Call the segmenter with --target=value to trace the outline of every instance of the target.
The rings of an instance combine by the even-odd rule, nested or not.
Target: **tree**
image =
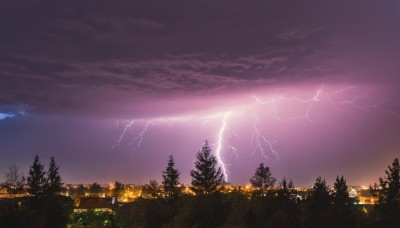
[[[76,190],[75,194],[75,198],[81,198],[81,197],[85,196],[85,189],[83,185],[81,183]]]
[[[352,201],[352,200],[349,196],[348,188],[346,182],[342,174],[341,178],[338,177],[340,176],[337,176],[334,186],[335,191],[333,195],[334,199],[333,204],[334,202],[334,207],[338,210],[343,210],[346,206],[351,205]]]
[[[94,183],[90,185],[89,190],[90,193],[96,195],[100,194],[102,190],[101,186],[98,183],[94,182]]]
[[[400,177],[399,172],[400,168],[399,164],[399,160],[397,158],[393,161],[392,166],[388,166],[388,170],[384,170],[387,176],[384,178],[381,177],[379,180],[379,185],[381,189],[379,200],[380,205],[381,204],[385,204],[389,206],[397,206],[400,202]]]
[[[201,150],[197,153],[196,158],[195,165],[195,169],[190,171],[190,174],[192,178],[192,188],[195,193],[200,194],[207,194],[214,193],[218,191],[218,187],[223,185],[224,181],[223,180],[223,175],[220,166],[217,170],[217,162],[216,157],[211,154],[211,149],[207,139]]]
[[[179,182],[180,173],[178,169],[175,169],[175,163],[172,155],[170,155],[169,158],[167,166],[165,171],[163,171],[163,180],[162,182],[165,193],[167,198],[175,198],[181,195],[181,188],[177,185],[181,184]]]
[[[39,162],[39,158],[37,154],[34,159],[34,161],[29,171],[27,181],[29,186],[29,190],[28,191],[31,195],[36,196],[43,196],[45,192],[46,180],[44,169],[44,165],[43,165]]]
[[[144,194],[146,198],[158,198],[160,194],[160,190],[158,182],[155,180],[150,180],[149,183],[144,186],[142,191]]]
[[[386,227],[400,227],[400,170],[399,159],[395,158],[392,164],[392,166],[388,165],[388,170],[385,170],[386,176],[385,178],[379,177],[379,188],[371,188],[371,193],[376,196],[378,196],[378,202],[375,208],[377,215],[377,226]]]
[[[298,216],[297,205],[296,206],[297,200],[297,192],[292,181],[287,182],[285,177],[279,184],[276,194],[277,198],[270,201],[273,205],[274,203],[277,205],[270,207],[274,209],[271,212],[271,217],[267,220],[270,220],[269,226],[276,227],[300,227],[300,221]]]
[[[311,194],[309,198],[308,210],[309,214],[308,221],[308,227],[324,227],[328,222],[328,225],[330,220],[331,210],[330,212],[332,200],[328,186],[326,185],[326,181],[320,177],[318,177],[312,188]]]
[[[296,191],[293,183],[291,179],[288,184],[285,177],[280,184],[279,182],[279,187],[277,192],[278,196],[278,198],[283,200],[286,202],[294,202],[296,199]]]
[[[356,211],[354,207],[354,199],[350,198],[346,181],[342,175],[340,179],[338,175],[334,184],[333,203],[333,213],[331,217],[334,218],[332,225],[334,224],[337,227],[356,227]]]
[[[59,170],[59,166],[57,166],[53,156],[51,156],[50,161],[49,168],[47,174],[46,190],[46,194],[51,196],[58,195],[63,189],[63,185],[61,177],[58,170]]]
[[[276,178],[272,177],[270,172],[269,167],[265,166],[265,168],[263,163],[260,163],[259,167],[256,170],[255,174],[250,180],[250,182],[254,188],[256,188],[255,194],[260,196],[264,196],[267,190],[275,185]]]
[[[113,197],[117,197],[117,198],[122,194],[124,187],[124,186],[121,182],[117,181],[115,181],[114,186],[114,188],[112,190],[112,195]]]
[[[22,173],[19,172],[19,167],[14,164],[12,165],[11,165],[5,173],[5,184],[11,189],[11,193],[14,194],[15,194],[17,189],[21,188],[25,181],[25,179]]]

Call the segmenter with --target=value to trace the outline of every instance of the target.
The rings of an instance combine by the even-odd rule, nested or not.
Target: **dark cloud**
[[[342,161],[335,151],[343,149],[344,153],[354,154],[350,159],[353,165],[360,156],[364,161],[371,156],[385,166],[398,147],[395,138],[399,124],[393,124],[393,117],[397,117],[399,95],[397,89],[399,81],[400,37],[400,4],[398,0],[376,1],[339,0],[335,1],[306,0],[302,1],[277,0],[264,1],[225,0],[217,1],[149,0],[145,1],[117,0],[54,1],[50,0],[2,0],[0,5],[0,144],[4,149],[3,156],[17,159],[30,153],[43,151],[46,155],[58,150],[69,170],[75,170],[76,160],[73,155],[79,154],[80,166],[69,180],[79,177],[87,163],[94,167],[93,175],[102,171],[109,161],[128,172],[131,162],[138,165],[135,170],[147,178],[151,171],[148,162],[157,157],[159,164],[165,160],[158,155],[161,145],[170,146],[181,153],[186,172],[191,168],[187,161],[195,156],[181,152],[200,146],[199,139],[210,133],[204,128],[194,130],[185,124],[181,133],[172,134],[167,126],[160,127],[150,139],[158,141],[143,149],[146,153],[137,161],[128,156],[120,167],[119,158],[109,151],[122,129],[108,126],[110,120],[166,116],[176,114],[182,115],[223,108],[245,102],[256,92],[266,95],[310,95],[323,84],[328,88],[342,88],[336,85],[358,85],[363,95],[349,93],[354,100],[346,100],[346,93],[339,93],[340,111],[364,115],[365,125],[345,118],[327,130],[319,125],[300,126],[306,133],[299,137],[296,123],[286,128],[289,137],[282,136],[282,150],[293,156],[295,151],[305,155],[303,160],[286,161],[285,165],[296,167],[300,170],[310,161],[317,166],[320,161],[332,162],[331,169]],[[186,147],[178,148],[181,144],[174,141],[175,137],[185,137],[187,132],[198,133],[186,142]],[[233,168],[242,183],[246,178],[240,168]],[[322,112],[337,113],[334,107],[320,108]],[[381,156],[375,151],[382,148],[392,151]],[[326,154],[314,152],[326,149]],[[321,143],[314,144],[316,136]],[[352,101],[363,107],[353,106]],[[368,167],[364,162],[358,166]],[[126,152],[132,148],[121,148]],[[98,160],[91,159],[100,154]],[[251,120],[246,126],[253,126]],[[254,167],[258,161],[252,160]],[[357,132],[369,132],[364,135]]]
[[[243,90],[282,83],[295,83],[316,78],[321,82],[338,79],[346,81],[361,77],[368,81],[375,81],[378,73],[382,78],[393,79],[397,75],[395,71],[397,52],[389,50],[399,48],[397,40],[400,31],[396,25],[399,3],[387,0],[387,4],[361,3],[354,1],[323,3],[319,1],[306,1],[302,2],[276,1],[249,2],[243,1],[205,1],[199,2],[171,1],[167,2],[155,1],[142,2],[118,0],[111,4],[106,1],[71,2],[67,1],[3,1],[0,13],[0,28],[2,32],[0,39],[0,105],[26,104],[44,112],[79,112],[85,109],[96,110],[92,101],[96,97],[111,104],[118,100],[124,103],[127,97],[131,97],[131,102],[137,103],[145,97],[161,96],[168,98],[189,94],[214,94],[223,93],[230,89]]]

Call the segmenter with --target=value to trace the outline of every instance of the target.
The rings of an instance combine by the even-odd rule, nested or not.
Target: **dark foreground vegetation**
[[[379,183],[370,187],[371,194],[377,197],[378,201],[375,205],[364,205],[358,204],[357,198],[350,198],[346,181],[343,176],[337,178],[331,189],[321,177],[317,178],[312,188],[306,191],[297,191],[292,182],[285,179],[279,182],[272,176],[268,167],[261,163],[256,169],[254,176],[250,178],[251,187],[227,189],[224,185],[223,176],[207,142],[196,156],[195,168],[191,172],[192,182],[190,188],[182,187],[179,181],[180,174],[171,155],[162,176],[164,180],[160,186],[154,181],[142,188],[143,194],[134,201],[127,203],[115,201],[109,209],[100,211],[95,209],[74,211],[74,201],[71,197],[62,195],[63,185],[55,160],[51,158],[48,171],[44,171],[44,167],[36,156],[27,177],[28,196],[0,199],[0,227],[311,227],[400,227],[400,189],[399,162],[396,158],[385,172],[385,177],[379,179]],[[11,167],[6,176],[6,183],[12,193],[16,194],[25,180],[16,172],[15,167]],[[117,200],[120,196],[123,185],[117,181],[111,193]],[[94,184],[90,187],[93,192],[100,193],[100,186]],[[84,192],[78,188],[75,192]]]

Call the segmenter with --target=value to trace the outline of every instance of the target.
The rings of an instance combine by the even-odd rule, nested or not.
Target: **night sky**
[[[277,1],[208,1],[135,1],[127,0],[99,1],[1,0],[0,8],[0,172],[4,173],[9,165],[16,163],[26,175],[36,153],[46,165],[52,154],[61,167],[60,171],[65,183],[108,183],[117,180],[127,183],[143,184],[152,179],[161,180],[161,172],[166,166],[168,155],[172,153],[181,172],[182,183],[190,183],[189,171],[193,166],[196,153],[208,138],[231,184],[246,184],[261,161],[269,166],[274,177],[293,179],[296,186],[310,186],[319,175],[326,179],[330,185],[337,174],[344,175],[350,185],[368,185],[375,182],[395,157],[400,157],[400,25],[400,4],[399,0],[377,1]]]

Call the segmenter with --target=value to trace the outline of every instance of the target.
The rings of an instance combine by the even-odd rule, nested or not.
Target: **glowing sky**
[[[66,183],[111,182],[117,180],[127,183],[144,183],[151,179],[160,179],[169,154],[174,155],[177,167],[181,170],[183,183],[190,183],[189,171],[193,166],[196,153],[207,137],[232,184],[244,184],[248,182],[258,164],[263,162],[271,167],[272,175],[280,179],[285,176],[294,180],[295,185],[311,185],[318,175],[332,182],[337,174],[343,174],[351,185],[374,183],[392,160],[400,155],[400,96],[399,89],[400,29],[400,4],[397,0],[373,2],[348,1],[255,1],[147,1],[143,2],[123,0],[111,1],[7,1],[0,2],[0,172],[4,172],[9,165],[16,163],[26,173],[36,153],[45,163],[52,154],[61,166],[62,175]]]

